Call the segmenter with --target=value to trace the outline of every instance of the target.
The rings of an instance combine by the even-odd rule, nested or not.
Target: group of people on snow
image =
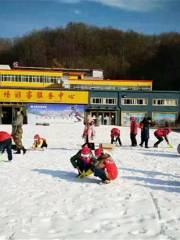
[[[101,179],[102,183],[106,183],[105,184],[110,183],[110,181],[116,179],[118,175],[118,169],[114,161],[110,155],[111,154],[104,153],[103,149],[101,145],[96,149],[95,148],[94,152],[90,149],[86,143],[82,146],[82,149],[78,151],[75,155],[70,158],[70,160],[74,168],[78,169],[78,173],[77,177],[80,178],[91,175],[92,174],[97,177]]]
[[[136,145],[137,147],[137,141],[136,137],[138,133],[138,128],[140,128],[141,132],[141,141],[139,145],[143,148],[143,144],[147,149],[149,147],[148,144],[150,136],[149,132],[150,128],[151,124],[152,126],[151,118],[148,118],[144,117],[140,124],[136,122],[136,118],[134,117],[130,117],[130,134],[131,146],[135,147]],[[169,147],[171,147],[171,145],[169,142],[168,138],[168,134],[172,131],[168,123],[165,123],[165,127],[161,128],[158,128],[158,129],[154,131],[154,135],[158,140],[154,145],[153,147],[157,148],[160,143],[164,140],[166,141]],[[118,128],[112,128],[111,131],[111,144],[115,143],[119,143],[120,147],[122,144],[120,137],[120,129]]]
[[[75,155],[70,158],[70,160],[74,168],[77,168],[78,172],[78,177],[82,178],[91,174],[101,179],[103,183],[108,183],[112,180],[116,179],[118,175],[118,169],[115,163],[110,154],[106,153],[103,148],[101,144],[96,150],[94,140],[95,135],[94,120],[91,118],[87,119],[87,120],[84,124],[84,128],[82,136],[84,139],[84,143],[82,147]],[[10,134],[4,131],[0,131],[0,152],[4,152],[6,150],[8,156],[8,160],[11,161],[13,157],[12,153],[12,149],[16,150],[15,154],[20,154],[22,150],[23,154],[25,154],[27,150],[22,144],[23,124],[23,114],[21,110],[17,108],[15,116],[12,123],[12,133]],[[148,148],[149,134],[149,130],[152,123],[150,118],[144,117],[140,124],[136,122],[136,117],[130,117],[130,132],[131,146],[137,146],[137,142],[136,137],[138,133],[138,128],[142,129],[141,130],[141,141],[139,145],[142,147],[145,143],[145,148]],[[157,142],[155,142],[154,147],[158,147],[158,146],[164,139],[170,146],[169,141],[167,136],[171,131],[171,130],[166,122],[166,127],[155,130],[154,135],[157,139]],[[42,149],[47,146],[47,142],[45,138],[41,137],[38,133],[34,137],[34,141],[31,149]],[[120,135],[120,129],[116,127],[111,129],[110,136],[111,139],[110,142],[112,144],[116,143],[122,146]],[[15,142],[12,145],[12,139]]]
[[[118,174],[118,170],[116,165],[110,154],[104,153],[104,151],[101,144],[100,144],[99,148],[95,149],[94,139],[95,135],[94,125],[94,121],[90,118],[85,124],[84,130],[82,136],[84,138],[85,142],[81,149],[73,156],[72,156],[70,160],[74,168],[77,168],[78,172],[78,178],[82,178],[89,175],[93,173],[95,176],[100,178],[104,183],[108,183],[116,178]],[[136,137],[138,133],[138,128],[142,129],[141,130],[141,141],[139,145],[142,147],[145,145],[145,148],[148,148],[148,143],[150,135],[149,134],[149,130],[152,123],[150,118],[144,117],[140,124],[136,122],[136,117],[130,117],[130,132],[131,146],[136,147],[137,143]],[[169,141],[167,136],[171,131],[167,122],[164,128],[159,128],[155,130],[154,135],[158,141],[154,143],[154,147],[158,147],[158,146],[164,139],[170,147]],[[122,146],[120,135],[120,129],[115,127],[111,129],[110,135],[111,139],[110,143],[112,144],[116,143]]]
[[[13,118],[12,125],[12,131],[10,135],[9,133],[4,131],[0,131],[0,153],[3,153],[5,150],[7,153],[8,159],[10,162],[13,158],[12,150],[14,150],[13,154],[21,154],[21,151],[25,154],[27,150],[24,146],[22,142],[23,128],[23,124],[24,116],[22,110],[19,108],[15,108],[15,114]],[[34,137],[34,142],[32,147],[33,149],[47,147],[47,144],[46,139],[42,138],[37,133]]]

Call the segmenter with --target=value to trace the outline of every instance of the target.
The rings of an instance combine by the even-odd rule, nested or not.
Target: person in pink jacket
[[[137,142],[136,137],[138,129],[138,123],[136,122],[136,118],[134,117],[130,117],[130,132],[131,146],[137,146]]]
[[[155,147],[157,148],[160,143],[164,140],[166,141],[168,145],[170,145],[169,142],[167,135],[171,132],[171,130],[168,126],[167,128],[161,128],[157,129],[154,133],[155,137],[159,140],[154,144],[154,148]]]
[[[87,122],[84,129],[82,137],[83,137],[85,141],[85,145],[86,143],[87,145],[91,150],[95,150],[94,139],[95,135],[94,122],[95,121],[90,121],[92,122]]]

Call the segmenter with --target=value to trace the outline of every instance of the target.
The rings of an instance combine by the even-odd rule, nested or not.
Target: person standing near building
[[[151,123],[151,119],[149,118],[144,117],[142,121],[140,122],[141,134],[141,143],[139,144],[142,148],[143,146],[144,142],[145,144],[145,148],[148,148],[149,135],[149,131]]]
[[[22,125],[23,127],[23,119],[24,117],[22,111],[18,108],[19,109],[15,109],[15,114],[14,118],[12,122],[12,134],[11,134],[13,138],[14,142],[16,146],[16,150],[18,150],[14,153],[16,154],[20,154],[22,149],[23,153],[24,154],[26,153],[26,149],[24,147],[22,143],[22,138],[23,130]]]
[[[95,150],[94,138],[95,136],[94,121],[92,120],[91,122],[87,122],[85,125],[85,126],[82,136],[84,138],[85,142],[87,145],[91,150]]]
[[[137,142],[136,137],[138,129],[138,123],[136,122],[136,118],[134,117],[130,117],[130,132],[131,146],[137,146]]]

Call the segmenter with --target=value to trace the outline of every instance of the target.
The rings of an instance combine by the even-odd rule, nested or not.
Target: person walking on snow
[[[136,122],[136,118],[134,117],[130,117],[130,132],[131,146],[137,146],[137,142],[136,137],[138,129],[138,123]]]
[[[111,139],[111,143],[112,145],[115,141],[117,143],[118,142],[121,147],[122,143],[120,137],[120,130],[117,128],[112,128],[111,131],[111,135],[110,133]]]
[[[8,133],[4,131],[0,131],[0,152],[2,153],[6,150],[8,156],[8,160],[11,161],[12,159],[12,136]]]
[[[171,143],[170,145],[169,142],[167,135],[172,131],[169,127],[166,128],[161,128],[157,129],[154,133],[154,135],[158,140],[154,145],[155,148],[157,148],[160,143],[164,140],[165,140],[169,147],[172,147]]]

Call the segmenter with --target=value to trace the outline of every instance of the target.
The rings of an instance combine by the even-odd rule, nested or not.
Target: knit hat
[[[132,121],[135,121],[136,119],[136,118],[132,116],[133,117],[130,117],[131,122]]]
[[[86,146],[82,148],[81,153],[81,157],[89,157],[91,152],[91,150]]]
[[[37,134],[35,135],[34,136],[34,140],[39,140],[40,138],[41,137]]]
[[[103,149],[101,147],[95,150],[95,154],[96,158],[99,158],[103,153]]]

